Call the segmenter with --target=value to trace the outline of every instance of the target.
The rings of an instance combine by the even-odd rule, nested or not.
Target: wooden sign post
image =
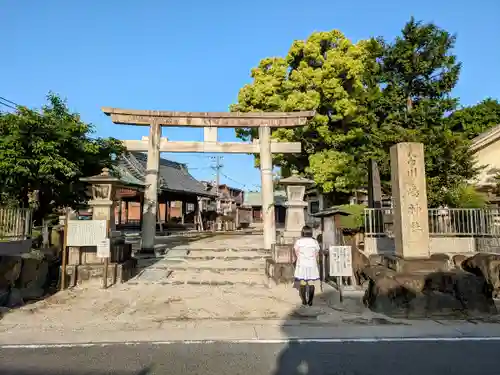
[[[353,277],[352,258],[352,251],[351,246],[329,246],[329,253],[330,267],[329,274],[337,278],[337,284],[339,288],[340,302],[343,302],[343,277]]]
[[[65,289],[66,287],[66,280],[67,258],[67,245],[68,231],[69,211],[66,211],[64,222],[63,237],[63,245],[61,251],[61,268],[60,289],[61,291]]]

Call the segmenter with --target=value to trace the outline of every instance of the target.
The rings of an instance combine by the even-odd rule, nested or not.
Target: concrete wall
[[[500,169],[500,140],[498,140],[479,150],[474,155],[477,165],[482,166],[487,166],[482,170],[481,170],[475,182],[479,186],[495,184],[495,176]]]
[[[482,243],[484,239],[478,239],[471,237],[436,236],[430,236],[429,247],[430,254],[441,253],[473,253],[479,251],[485,251],[488,247],[493,249],[495,244],[490,244],[490,246]],[[395,251],[394,239],[389,237],[370,237],[364,236],[364,250],[366,254],[394,253]]]

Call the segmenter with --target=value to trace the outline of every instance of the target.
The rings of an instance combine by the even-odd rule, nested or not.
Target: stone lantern
[[[110,174],[110,170],[107,168],[103,168],[101,174],[95,176],[83,178],[79,180],[90,183],[91,187],[92,199],[88,202],[92,210],[92,220],[109,220],[109,229],[111,232],[116,230],[115,218],[114,218],[116,189],[121,183],[120,179]]]
[[[299,176],[294,172],[291,176],[281,180],[279,183],[286,188],[287,198],[287,202],[285,203],[286,209],[285,229],[282,237],[284,244],[293,243],[295,239],[300,237],[302,228],[305,224],[305,210],[307,204],[304,200],[305,191],[307,186],[314,184],[314,181]]]

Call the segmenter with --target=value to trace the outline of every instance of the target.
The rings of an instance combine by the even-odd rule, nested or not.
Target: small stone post
[[[424,145],[420,143],[398,143],[390,148],[392,193],[394,201],[394,220],[395,248],[396,254],[404,258],[410,258],[429,257],[429,232],[424,153]]]
[[[283,235],[283,239],[284,243],[293,243],[295,239],[300,237],[302,228],[305,224],[305,208],[307,204],[304,200],[305,190],[308,185],[312,185],[314,181],[299,176],[294,173],[289,177],[282,180],[278,183],[286,188],[287,196],[287,202],[285,203],[286,209],[285,229]]]

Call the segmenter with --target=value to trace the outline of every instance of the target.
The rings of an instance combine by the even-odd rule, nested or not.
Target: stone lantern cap
[[[114,176],[110,173],[110,169],[109,169],[105,167],[99,175],[92,176],[90,177],[86,177],[80,178],[80,181],[85,182],[99,184],[121,184],[122,182],[120,179]]]
[[[305,186],[306,185],[310,185],[314,184],[314,181],[300,176],[293,172],[292,176],[279,180],[279,184],[284,186],[299,185]]]
[[[311,216],[320,218],[323,217],[331,217],[337,215],[344,216],[348,216],[351,214],[347,212],[335,207],[331,207],[331,208],[323,210],[311,215]]]

